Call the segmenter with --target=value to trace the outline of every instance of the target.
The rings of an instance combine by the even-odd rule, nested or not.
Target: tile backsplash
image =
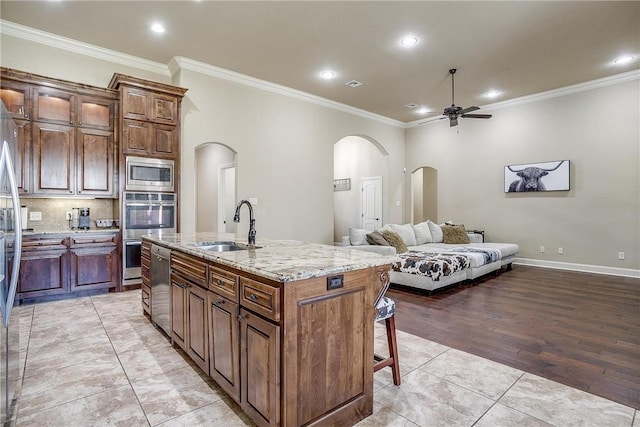
[[[34,220],[28,219],[27,227],[32,229],[36,232],[65,231],[70,230],[70,224],[65,218],[65,214],[73,208],[83,208],[87,207],[90,209],[91,229],[95,228],[95,220],[100,219],[118,219],[118,200],[108,199],[80,199],[58,198],[22,198],[20,202],[22,206],[26,206],[29,213],[34,212],[41,212],[42,220]]]

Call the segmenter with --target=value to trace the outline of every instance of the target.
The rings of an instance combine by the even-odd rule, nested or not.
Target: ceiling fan
[[[455,69],[450,69],[449,72],[451,74],[452,88],[452,105],[444,109],[443,114],[445,117],[442,118],[449,118],[450,127],[458,126],[458,118],[475,118],[488,119],[493,116],[490,114],[467,114],[473,111],[479,110],[480,108],[476,106],[472,106],[467,108],[463,108],[455,105],[454,98],[454,76],[457,70]]]

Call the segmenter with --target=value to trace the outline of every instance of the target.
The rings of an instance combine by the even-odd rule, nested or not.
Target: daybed
[[[402,285],[431,291],[467,280],[472,280],[492,272],[497,272],[503,268],[510,269],[519,249],[518,244],[506,243],[483,242],[483,235],[475,232],[466,232],[463,225],[435,224],[431,220],[418,224],[388,224],[375,231],[350,228],[348,239],[351,248],[386,254],[396,254],[398,259],[390,273],[391,282]],[[344,242],[348,241],[345,235]],[[401,242],[397,242],[399,236]]]

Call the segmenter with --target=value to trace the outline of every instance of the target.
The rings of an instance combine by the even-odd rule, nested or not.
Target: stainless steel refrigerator
[[[17,400],[19,393],[20,370],[19,363],[19,329],[17,313],[13,313],[13,309],[17,288],[22,242],[22,233],[20,209],[20,205],[13,164],[13,158],[17,148],[17,129],[4,104],[0,101],[1,118],[0,177],[0,315],[1,319],[0,336],[0,425],[13,425],[17,411]]]

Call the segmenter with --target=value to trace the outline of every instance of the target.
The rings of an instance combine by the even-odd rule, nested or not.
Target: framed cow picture
[[[505,193],[535,192],[552,191],[566,191],[570,190],[570,160],[560,160],[558,161],[513,165],[508,165],[504,167],[504,189]]]

